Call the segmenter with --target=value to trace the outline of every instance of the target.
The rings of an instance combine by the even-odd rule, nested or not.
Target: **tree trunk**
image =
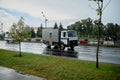
[[[102,6],[100,9],[99,21],[98,19],[99,23],[98,21],[98,41],[96,54],[96,68],[99,68],[99,62],[98,58],[99,54],[98,56],[99,51],[100,39],[100,31],[101,25],[102,13]],[[102,4],[103,4],[103,3],[102,2]]]
[[[22,57],[21,52],[21,41],[19,41],[19,56]]]
[[[100,39],[100,25],[98,25],[98,41],[96,54],[96,68],[99,68],[99,64],[98,55],[99,51]]]

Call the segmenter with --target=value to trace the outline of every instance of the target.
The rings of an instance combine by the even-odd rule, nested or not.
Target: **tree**
[[[63,26],[60,22],[59,29],[63,29]]]
[[[97,15],[99,16],[98,23],[98,41],[96,53],[96,68],[99,68],[99,64],[98,61],[99,63],[98,59],[98,55],[100,42],[100,29],[101,25],[102,15],[103,4],[103,0],[91,0],[89,1],[93,1],[97,3],[97,7],[96,12],[97,10]]]
[[[82,27],[80,21],[78,21],[76,22],[75,23],[68,26],[67,25],[67,29],[74,30],[76,30],[79,36],[82,34],[81,30],[82,32]]]
[[[16,23],[18,24],[14,23],[13,24],[10,28],[10,33],[11,37],[15,40],[14,41],[19,43],[19,56],[22,57],[21,52],[21,43],[24,39],[28,37],[28,35],[25,30],[25,25],[23,17],[21,17],[19,21]]]
[[[58,29],[58,26],[56,22],[55,21],[54,28],[54,29]]]
[[[87,36],[92,35],[93,26],[93,22],[92,24],[93,20],[90,18],[86,18],[88,19],[83,19],[80,21],[75,22],[75,23],[68,26],[67,28],[69,29],[76,30],[79,36],[81,35],[85,36],[83,35],[89,35]]]
[[[94,21],[90,18],[85,19],[81,20],[82,28],[83,30],[84,28],[85,34],[85,35],[90,36],[88,35],[92,35],[92,28],[93,26],[92,21]]]
[[[108,29],[108,33],[109,35],[107,36],[112,36],[110,37],[115,36],[116,30],[115,32],[115,27],[113,23],[107,23],[107,25],[106,25]]]
[[[120,25],[116,24],[115,25],[115,31],[117,36],[120,37]]]
[[[113,37],[117,37],[115,38],[120,37],[120,26],[117,24],[111,23],[107,23],[106,26],[107,36]]]
[[[28,38],[32,37],[31,36],[31,29],[29,25],[25,25],[24,31],[25,31],[27,39]]]
[[[38,27],[37,32],[37,37],[42,37],[42,27],[43,29],[42,25],[42,23],[40,27]]]
[[[31,38],[35,38],[36,36],[35,32],[33,28],[31,28]]]
[[[93,31],[92,31],[94,35],[94,36],[99,35],[100,35],[100,38],[105,34],[104,31],[105,26],[104,25],[102,22],[100,28],[100,33],[98,33],[99,31],[98,24],[99,26],[98,20],[94,20],[93,29]],[[98,37],[97,36],[97,38],[98,38]]]
[[[102,16],[103,10],[107,7],[111,0],[109,0],[109,1],[105,7],[103,9],[103,0],[91,0],[89,1],[94,1],[97,5],[97,9],[96,10],[98,17],[99,15],[98,24],[98,43],[96,53],[96,68],[99,68],[98,57],[99,48],[100,42],[100,29],[102,25],[101,21],[102,23]]]

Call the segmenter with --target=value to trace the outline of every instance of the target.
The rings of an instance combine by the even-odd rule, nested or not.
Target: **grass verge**
[[[22,71],[26,73],[34,75],[45,78],[49,80],[120,80],[120,65],[110,64],[100,63],[100,68],[98,69],[95,68],[95,62],[86,61],[70,59],[66,58],[52,56],[48,56],[26,53],[22,53],[22,57],[18,57],[19,53],[15,51],[11,51],[5,50],[0,49],[0,66],[3,66],[15,69],[15,70]]]

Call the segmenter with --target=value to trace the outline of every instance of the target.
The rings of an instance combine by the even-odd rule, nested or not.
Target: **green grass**
[[[38,76],[44,78],[48,79],[49,80],[120,80],[120,65],[110,64],[100,63],[100,68],[98,69],[95,68],[95,62],[85,61],[65,58],[52,56],[48,56],[26,53],[22,53],[22,57],[18,57],[19,53],[15,51],[11,51],[5,50],[0,49],[0,66],[4,66],[15,69],[15,70],[24,71],[22,72]]]

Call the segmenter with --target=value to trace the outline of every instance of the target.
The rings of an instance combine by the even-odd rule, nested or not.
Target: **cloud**
[[[5,9],[12,11],[10,12],[15,12],[24,13],[36,18],[38,18],[42,20],[44,19],[41,13],[42,12],[44,12],[45,15],[48,20],[48,25],[51,24],[50,26],[53,26],[54,24],[54,22],[61,22],[66,26],[70,23],[79,19],[83,19],[88,17],[86,16],[92,16],[93,14],[92,11],[89,15],[88,11],[90,11],[90,8],[88,6],[88,0],[75,0],[77,1],[69,0],[62,1],[60,0],[51,0],[53,1],[49,0],[1,0],[0,3],[0,7],[4,8]],[[95,13],[94,10],[93,12]],[[92,15],[90,15],[91,13]],[[32,24],[34,24],[33,22]]]
[[[39,18],[36,20],[40,19],[38,20],[44,20],[44,18],[41,13],[42,12],[44,12],[45,15],[48,20],[48,24],[53,24],[55,22],[61,22],[65,24],[66,25],[72,22],[79,20],[84,19],[89,17],[93,19],[98,19],[98,16],[96,15],[96,11],[92,9],[91,9],[89,5],[91,5],[91,7],[95,7],[95,5],[97,5],[92,2],[88,0],[74,0],[76,1],[70,0],[63,0],[65,1],[59,0],[0,0],[0,7],[4,8],[5,9],[9,10],[14,13],[14,12],[23,13],[28,15],[33,18]],[[111,2],[111,6],[110,4],[106,9],[103,14],[103,22],[105,22],[107,23],[109,21],[113,22],[111,21],[117,22],[119,23],[120,21],[118,17],[119,16],[118,14],[120,13],[119,9],[118,5],[119,7],[119,3],[118,1],[120,0],[116,0],[116,1]],[[31,20],[31,23],[34,24],[35,24],[35,23],[36,22]],[[112,16],[116,16],[114,18],[114,20]],[[108,2],[104,2],[105,4]],[[28,22],[30,22],[29,19]],[[108,1],[110,0],[106,0]],[[16,16],[15,14],[14,16]],[[32,23],[33,21],[34,23]],[[115,2],[117,3],[114,3]]]
[[[83,18],[87,16],[94,16],[92,15],[96,13],[93,10],[92,12],[88,5],[89,3],[89,1],[87,0],[75,0],[77,1],[69,0],[63,0],[65,1],[57,0],[51,0],[53,1],[49,0],[1,0],[0,2],[0,6],[7,9],[15,11],[23,12],[29,14],[31,16],[36,17],[43,18],[41,12],[44,12],[45,16],[49,19],[52,20],[61,20],[76,19],[74,18],[79,17]],[[91,13],[87,13],[89,12],[91,11]]]
[[[3,23],[3,31],[6,31],[4,32],[8,31],[11,26],[15,21],[16,23],[16,21],[15,17],[10,14],[9,14],[5,11],[4,10],[0,10],[0,24]]]
[[[0,7],[1,7],[15,11],[23,12],[28,14],[34,17],[38,17],[43,18],[41,12],[43,11],[45,14],[47,18],[54,20],[59,20],[57,19],[62,20],[66,19],[70,19],[72,18],[68,15],[70,14],[65,14],[65,13],[58,10],[55,10],[55,7],[59,7],[58,6],[54,4],[54,6],[52,6],[52,2],[55,3],[52,1],[51,0],[49,5],[48,1],[49,3],[49,1],[37,0],[1,0],[0,3]],[[51,6],[53,7],[50,7]]]

